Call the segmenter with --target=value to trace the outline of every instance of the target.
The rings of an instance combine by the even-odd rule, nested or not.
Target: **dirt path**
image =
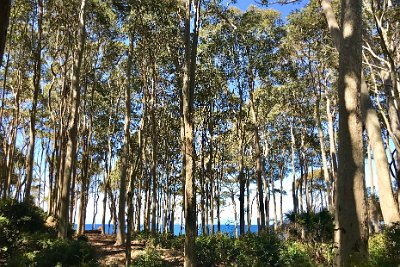
[[[99,254],[99,261],[102,266],[125,266],[125,248],[122,246],[115,246],[115,237],[111,235],[103,235],[96,233],[87,233],[86,235],[90,244],[96,249]],[[169,265],[167,266],[183,266],[183,252],[171,249],[165,249],[157,248],[157,250],[160,254],[163,261]],[[144,241],[135,240],[131,242],[132,246],[132,259],[133,261],[139,256],[145,253],[146,245]]]

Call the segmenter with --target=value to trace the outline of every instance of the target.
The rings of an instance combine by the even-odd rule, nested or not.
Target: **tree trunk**
[[[105,171],[103,181],[104,191],[102,203],[102,209],[101,230],[101,234],[104,235],[106,234],[105,227],[106,216],[107,208],[107,189],[106,185],[107,181],[107,177],[108,177],[106,172]]]
[[[323,172],[324,178],[326,185],[327,194],[328,198],[328,207],[329,211],[332,211],[333,202],[332,198],[331,189],[331,181],[328,169],[328,165],[327,160],[325,148],[324,136],[321,124],[320,113],[319,109],[320,105],[321,94],[315,94],[316,99],[315,106],[315,111],[314,118],[316,126],[317,126],[320,145],[322,161]]]
[[[40,89],[41,71],[41,64],[42,36],[43,8],[43,4],[42,0],[38,0],[38,20],[37,22],[38,32],[36,48],[34,53],[35,57],[33,80],[33,85],[34,89],[32,103],[32,108],[30,114],[29,135],[29,152],[27,162],[27,177],[25,191],[25,200],[29,201],[31,194],[31,187],[33,179],[33,172],[34,160],[35,146],[36,132],[35,128],[36,120],[37,107],[38,97]]]
[[[2,65],[2,61],[5,48],[7,31],[8,26],[9,22],[11,4],[11,0],[0,0],[0,68]]]
[[[361,109],[362,119],[367,131],[368,136],[370,139],[376,165],[376,168],[378,176],[379,197],[381,198],[381,207],[385,223],[391,224],[394,222],[400,221],[400,215],[398,210],[393,209],[395,202],[392,191],[390,175],[387,158],[384,147],[381,132],[379,120],[375,110],[372,105],[367,86],[362,76],[361,77],[360,85],[361,101]],[[340,31],[331,6],[328,0],[323,0],[321,3],[323,10],[327,19],[328,25],[335,45],[338,50],[341,48],[342,44],[341,45]]]
[[[131,266],[131,253],[132,247],[131,243],[132,235],[132,231],[133,227],[132,227],[134,216],[134,209],[133,211],[134,206],[133,201],[135,176],[136,178],[137,176],[141,158],[140,152],[141,154],[141,143],[140,141],[141,137],[140,133],[140,129],[138,135],[139,142],[138,155],[137,155],[135,164],[131,168],[129,176],[129,182],[127,196],[128,209],[127,214],[128,214],[127,219],[127,234],[125,250],[125,258],[126,256],[125,266],[127,267]]]
[[[210,179],[209,188],[209,193],[210,217],[210,234],[213,235],[214,235],[215,231],[214,224],[215,214],[214,216],[215,204],[215,198],[214,200],[215,192],[215,184],[214,186],[215,181],[212,179]]]
[[[275,233],[277,230],[277,212],[276,197],[275,182],[273,178],[271,178],[271,184],[272,198],[273,204],[274,218],[274,222],[273,226]]]
[[[257,116],[258,116],[255,105],[254,92],[254,82],[253,65],[251,59],[248,67],[248,71],[250,102],[249,100],[252,124],[254,135],[255,158],[256,164],[256,175],[257,187],[258,199],[260,214],[260,227],[259,232],[263,232],[265,229],[265,213],[264,198],[262,176],[262,157],[260,139],[259,131],[258,126],[258,120]],[[248,47],[247,49],[247,53],[250,58],[250,52]]]
[[[185,232],[186,232],[185,239],[184,264],[185,267],[189,267],[196,266],[195,239],[197,234],[196,223],[196,197],[194,173],[194,164],[195,156],[193,134],[193,104],[195,81],[196,63],[199,28],[199,21],[201,0],[194,1],[195,3],[193,39],[191,43],[191,0],[187,0],[185,10],[185,29],[184,34],[185,52],[184,71],[182,93],[182,105],[184,128],[184,140],[181,141],[185,143],[185,160],[184,164],[185,172]]]
[[[371,145],[369,142],[368,147],[368,154],[368,161],[370,176],[370,191],[369,206],[370,232],[371,233],[378,233],[379,231],[379,222],[377,216],[377,204],[375,200],[375,196],[374,177],[374,173],[372,164],[371,149]]]
[[[124,136],[123,151],[121,157],[120,184],[119,204],[118,215],[118,223],[117,236],[115,245],[121,245],[125,244],[125,235],[126,225],[125,218],[126,196],[126,180],[129,156],[130,136],[131,109],[131,92],[130,87],[132,58],[134,42],[133,37],[129,36],[130,39],[127,63],[125,90],[125,105]]]
[[[68,216],[68,211],[70,200],[70,184],[72,173],[73,162],[76,158],[77,136],[77,130],[79,113],[80,95],[80,88],[79,83],[80,75],[80,71],[82,60],[85,41],[85,8],[86,0],[82,0],[79,15],[78,42],[74,54],[74,58],[71,81],[71,88],[72,98],[71,96],[70,120],[68,124],[68,131],[67,129],[68,138],[66,154],[65,158],[64,173],[61,192],[58,236],[61,238],[66,239],[69,219]]]
[[[205,198],[207,198],[206,194],[205,193],[205,168],[205,157],[204,153],[205,141],[205,128],[204,121],[206,120],[203,120],[203,124],[202,135],[200,152],[201,162],[201,174],[199,178],[200,178],[200,200],[201,220],[201,227],[202,231],[200,232],[204,235],[207,235],[205,226],[206,224],[205,203]]]
[[[293,179],[292,184],[292,191],[293,209],[294,213],[297,213],[298,211],[298,201],[296,193],[296,187],[295,162],[295,138],[294,134],[293,123],[290,124],[291,138],[291,159],[292,175]]]
[[[361,108],[362,118],[365,125],[373,153],[376,170],[378,177],[378,192],[380,200],[380,204],[385,224],[391,224],[400,221],[400,215],[399,210],[393,207],[397,206],[393,194],[388,161],[382,138],[382,134],[379,119],[371,102],[366,83],[362,79],[361,90]]]
[[[239,235],[238,230],[237,211],[235,198],[235,194],[233,190],[231,190],[230,195],[233,209],[234,215],[235,236],[237,239]]]
[[[364,185],[364,154],[362,130],[363,131],[360,109],[361,103],[360,99],[361,89],[362,56],[361,52],[362,48],[362,0],[342,0],[341,5],[341,23],[342,21],[339,57],[339,80],[338,84],[339,96],[339,161],[337,187],[337,192],[335,215],[335,224],[338,230],[335,233],[335,241],[338,245],[335,261],[337,266],[350,266],[353,258],[360,260],[367,257],[368,225],[366,213],[366,209]]]
[[[246,194],[247,214],[247,232],[250,233],[251,233],[251,219],[252,213],[251,215],[252,206],[250,202],[250,177],[247,176],[246,183],[247,194]]]
[[[240,230],[239,232],[242,237],[245,233],[245,191],[246,181],[244,171],[244,141],[245,135],[242,118],[243,112],[243,91],[242,87],[240,83],[240,79],[238,79],[239,97],[239,113],[237,127],[237,133],[239,140],[239,178],[239,206],[240,204],[239,210],[239,214],[240,218],[239,220]]]
[[[152,72],[151,83],[151,89],[152,87],[150,102],[151,108],[150,112],[151,126],[152,135],[151,133],[152,151],[151,167],[152,187],[152,213],[151,232],[154,237],[156,233],[156,223],[157,213],[156,215],[157,207],[157,179],[157,132],[155,112],[156,99],[156,95],[155,74],[154,68]]]
[[[332,205],[334,202],[335,191],[334,188],[334,184],[337,178],[337,159],[336,155],[337,155],[335,138],[333,120],[333,115],[332,115],[330,103],[331,101],[326,92],[326,110],[328,126],[329,139],[330,149],[330,153],[332,178],[330,182],[331,182],[331,193]],[[334,206],[333,204],[332,207]]]

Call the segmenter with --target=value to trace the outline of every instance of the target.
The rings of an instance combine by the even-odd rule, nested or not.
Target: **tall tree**
[[[360,90],[361,99],[360,108],[363,122],[366,128],[367,134],[371,141],[371,147],[374,155],[374,159],[376,166],[376,170],[378,174],[378,186],[380,189],[378,192],[381,202],[382,213],[384,218],[385,223],[390,224],[400,221],[400,215],[399,210],[393,208],[395,205],[395,199],[392,192],[391,181],[388,162],[382,138],[382,133],[379,120],[370,98],[367,85],[361,73],[361,92]],[[326,0],[321,0],[321,6],[324,12],[331,35],[335,46],[338,51],[340,51],[341,40],[340,29],[337,22],[330,2]]]
[[[351,265],[352,257],[365,257],[367,253],[368,229],[366,211],[364,176],[364,156],[363,137],[362,133],[363,129],[360,107],[362,58],[362,0],[341,0],[341,32],[339,56],[339,82],[338,86],[339,96],[339,148],[338,153],[339,157],[336,202],[335,219],[337,230],[335,233],[335,240],[338,245],[335,261],[337,266],[347,266]]]
[[[65,158],[65,164],[63,167],[62,187],[61,192],[59,216],[59,223],[58,236],[63,239],[67,238],[67,233],[69,221],[70,190],[72,173],[73,173],[74,162],[76,158],[77,144],[77,134],[80,99],[80,74],[85,42],[85,24],[86,0],[82,0],[80,6],[78,19],[77,40],[76,47],[74,53],[74,60],[72,69],[71,86],[70,109],[70,116],[68,124],[67,134],[68,138],[67,147]]]
[[[184,44],[185,48],[184,57],[184,67],[182,93],[182,101],[183,131],[184,156],[185,190],[184,202],[185,220],[185,244],[184,267],[192,267],[196,266],[195,239],[197,235],[196,218],[196,196],[194,172],[194,165],[195,155],[193,133],[193,103],[195,83],[197,49],[199,32],[200,14],[201,0],[187,0],[185,6],[184,31]],[[195,9],[192,23],[192,6],[192,2]],[[191,23],[193,26],[193,34],[191,31]]]
[[[29,200],[31,189],[33,177],[34,155],[35,154],[36,126],[36,122],[38,98],[41,85],[40,86],[41,74],[42,58],[41,54],[42,50],[42,43],[43,9],[43,0],[37,0],[37,26],[38,30],[36,48],[34,53],[34,57],[35,63],[34,63],[33,86],[34,90],[33,94],[32,103],[32,108],[30,114],[29,135],[30,133],[29,144],[29,152],[27,162],[27,173],[25,193],[25,200]]]
[[[116,245],[121,245],[125,244],[126,218],[125,214],[126,202],[126,182],[128,163],[129,156],[130,136],[131,110],[131,71],[132,57],[134,45],[134,40],[132,34],[130,34],[129,39],[129,45],[126,74],[125,91],[125,98],[124,131],[124,137],[123,150],[121,156],[120,181],[119,205],[118,214],[118,227],[117,234]]]
[[[11,4],[11,0],[0,0],[0,67],[2,64],[3,56],[5,48],[7,32],[9,21]]]

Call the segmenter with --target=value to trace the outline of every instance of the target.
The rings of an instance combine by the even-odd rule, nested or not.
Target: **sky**
[[[279,4],[272,4],[267,7],[268,8],[272,8],[277,10],[281,12],[283,20],[284,19],[293,11],[297,9],[301,9],[308,1],[309,0],[301,0],[297,2],[296,3],[283,5]],[[262,7],[261,5],[257,4],[258,0],[237,0],[237,3],[231,5],[235,6],[239,8],[244,11],[251,5],[256,5],[254,6]],[[277,1],[271,0],[270,0],[271,3]],[[230,2],[228,1],[227,1],[225,2]]]

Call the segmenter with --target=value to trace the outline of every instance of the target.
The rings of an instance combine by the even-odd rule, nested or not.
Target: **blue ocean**
[[[221,224],[221,232],[230,235],[234,236],[235,234],[235,226],[231,224]],[[183,225],[181,228],[181,225],[175,224],[174,227],[174,235],[179,236],[177,235],[181,235],[185,233],[185,229]],[[100,228],[102,224],[96,224],[95,223],[94,228],[92,224],[86,224],[85,226],[85,230],[96,230]],[[112,225],[108,226],[106,222],[105,228],[105,232],[108,234],[112,234],[114,230],[114,226]],[[251,233],[256,233],[258,229],[258,225],[251,225],[250,230]],[[217,232],[217,225],[214,225],[214,232]],[[199,230],[199,234],[201,234],[201,227]],[[247,226],[246,224],[245,229],[247,232]],[[76,230],[76,226],[75,224],[75,228]]]

